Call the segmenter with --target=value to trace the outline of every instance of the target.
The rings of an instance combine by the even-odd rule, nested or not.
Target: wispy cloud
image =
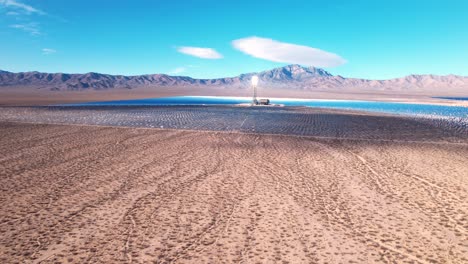
[[[38,23],[32,22],[28,23],[22,24],[15,24],[8,26],[11,28],[22,30],[29,33],[34,36],[42,35],[41,34],[41,32],[38,26]]]
[[[178,47],[178,52],[189,55],[205,59],[219,59],[223,58],[223,56],[215,50],[211,48],[190,47]]]
[[[339,55],[311,47],[288,43],[281,42],[271,39],[257,37],[253,36],[232,41],[233,47],[245,53],[254,57],[275,62],[290,63],[320,67],[334,67],[346,63],[346,60],[339,56]]]
[[[20,10],[28,14],[32,14],[33,13],[43,15],[47,14],[43,11],[26,4],[20,2],[16,0],[0,0],[0,5],[7,6],[5,7],[13,8],[17,10]]]
[[[24,3],[18,0],[0,0],[0,8],[4,6],[5,14],[16,19],[17,23],[9,25],[10,28],[18,29],[28,33],[33,36],[43,35],[42,34],[38,23],[33,21],[31,14],[44,15],[48,16],[46,12]]]
[[[21,14],[19,13],[14,11],[10,11],[6,13],[6,15],[11,16],[17,16]]]
[[[169,74],[179,74],[184,72],[188,69],[185,67],[180,67],[176,68],[169,72]]]
[[[43,48],[42,50],[42,54],[44,55],[48,55],[56,53],[57,51],[54,49],[47,48]]]

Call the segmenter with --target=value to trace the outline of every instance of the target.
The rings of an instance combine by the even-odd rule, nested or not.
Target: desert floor
[[[323,110],[284,109],[248,114],[241,109],[210,111],[186,109],[169,116],[162,107],[157,110],[133,109],[133,116],[126,111],[111,112],[98,109],[88,115],[75,109],[67,112],[37,108],[2,108],[0,119],[0,263],[224,263],[468,263],[468,135],[464,128],[438,122],[407,118]],[[231,117],[227,130],[216,127],[227,114]],[[148,123],[158,127],[161,121],[170,129],[151,128]],[[209,118],[213,121],[203,123],[199,121]],[[271,121],[275,125],[260,125]],[[150,116],[152,121],[142,122]]]

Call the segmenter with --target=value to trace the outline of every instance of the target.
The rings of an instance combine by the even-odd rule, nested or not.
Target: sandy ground
[[[379,133],[403,121],[394,119],[370,119],[360,116],[364,121],[358,124],[363,129],[373,129],[376,134],[373,138],[343,139],[280,135],[253,134],[225,131],[215,132],[73,125],[30,124],[0,121],[0,263],[325,263],[468,263],[468,145],[465,136],[454,135],[447,141],[431,125],[423,123],[411,127],[411,140],[405,141],[405,133],[396,140],[379,139]],[[336,129],[335,125],[319,122],[315,125]],[[344,124],[350,127],[355,121]]]

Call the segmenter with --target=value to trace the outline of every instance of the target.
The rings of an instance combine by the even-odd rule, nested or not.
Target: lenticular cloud
[[[223,58],[223,56],[215,50],[211,48],[190,47],[179,47],[178,50],[181,53],[205,59],[219,59]]]
[[[232,41],[233,47],[245,53],[254,57],[277,62],[297,64],[320,67],[335,67],[346,63],[346,60],[336,54],[324,51],[316,48],[305,46],[281,42],[271,39],[256,37],[249,37]]]

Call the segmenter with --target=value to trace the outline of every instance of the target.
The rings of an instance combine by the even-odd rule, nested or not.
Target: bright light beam
[[[252,86],[256,87],[258,84],[259,79],[258,76],[254,75],[256,76],[252,76],[251,80]]]

